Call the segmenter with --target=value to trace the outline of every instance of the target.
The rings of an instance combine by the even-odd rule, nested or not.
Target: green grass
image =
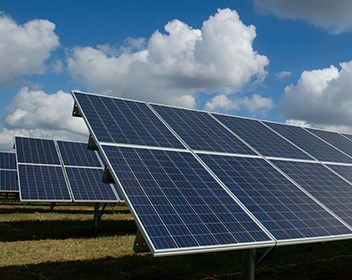
[[[172,257],[154,258],[149,254],[135,255],[132,250],[136,228],[135,224],[126,207],[121,205],[109,205],[99,225],[98,233],[93,231],[93,205],[77,205],[69,204],[56,206],[54,211],[50,212],[49,205],[42,204],[22,204],[9,200],[0,199],[0,280],[15,279],[102,279],[106,278],[121,279],[241,279],[241,260],[242,256],[240,251]],[[298,246],[279,247],[275,249],[257,270],[257,279],[351,279],[352,271],[352,241],[322,243]],[[264,250],[259,250],[259,254]]]

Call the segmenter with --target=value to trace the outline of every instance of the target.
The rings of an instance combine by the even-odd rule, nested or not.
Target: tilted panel
[[[265,233],[244,211],[204,168],[190,152],[183,152],[127,148],[102,145],[102,149],[111,166],[115,176],[119,181],[126,195],[126,199],[154,254],[177,254],[211,250],[221,250],[241,248],[245,246],[257,247],[274,243]]]
[[[264,125],[260,122],[256,120],[246,119],[235,117],[216,114],[212,114],[214,116],[230,129],[255,149],[264,156],[271,157],[293,158],[300,159],[312,159],[311,157],[278,135],[269,128]]]
[[[18,173],[20,192],[20,197],[21,201],[48,201],[52,202],[61,201],[71,201],[71,198],[64,177],[63,171],[61,166],[52,166],[36,165],[18,164]]]
[[[312,133],[316,135],[332,145],[350,156],[352,156],[352,142],[336,132],[327,131],[315,129],[306,129],[308,130]]]
[[[278,241],[283,241],[292,240],[298,243],[308,238],[327,238],[337,235],[350,234],[350,230],[312,199],[286,178],[265,160],[258,158],[244,158],[229,156],[199,154],[201,158],[229,189],[255,216],[270,232]]]
[[[102,167],[100,162],[95,151],[89,150],[88,149],[87,143],[83,143],[63,141],[57,141],[63,161],[64,166],[74,166],[97,167]]]
[[[116,196],[110,184],[104,183],[102,182],[103,169],[83,168],[69,167],[65,168],[72,191],[73,200],[77,202],[78,201],[95,202],[116,202],[121,201]]]
[[[0,152],[0,169],[16,170],[17,169],[16,164],[16,157],[15,153],[5,152]]]
[[[192,150],[198,150],[222,152],[242,154],[257,154],[230,132],[212,117],[208,113],[204,112],[190,110],[158,105],[151,105],[157,112],[185,142]]]
[[[121,99],[76,92],[72,92],[74,97],[93,132],[99,142],[106,142],[150,146],[180,148],[185,148],[177,139],[149,108],[145,103],[141,102],[128,101]]]
[[[263,122],[272,128],[287,139],[295,144],[315,158],[320,161],[348,163],[352,163],[352,158],[349,157],[316,137],[307,131],[306,132],[303,128],[294,126],[268,122]]]
[[[317,163],[298,162],[276,161],[276,160],[272,162],[282,170],[301,186],[335,213],[350,225],[352,226],[352,186],[321,164]]]
[[[1,192],[6,193],[13,192],[17,192],[19,191],[17,181],[17,171],[15,170],[0,170],[0,194]]]
[[[47,164],[60,165],[60,163],[54,141],[52,140],[31,138],[15,137],[15,145],[16,149],[17,159],[19,163]]]

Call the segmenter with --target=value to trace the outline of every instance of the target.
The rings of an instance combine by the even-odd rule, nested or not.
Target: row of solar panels
[[[103,183],[103,164],[95,151],[91,151],[87,149],[87,144],[74,142],[19,137],[15,137],[15,141],[16,153],[0,153],[0,173],[1,179],[0,192],[10,193],[11,192],[19,192],[20,201],[37,201],[60,202],[70,201],[81,202],[116,202],[120,201],[119,191],[114,185]]]
[[[119,185],[138,226],[151,250],[156,255],[183,254],[207,251],[214,251],[343,239],[352,238],[352,135],[342,134],[216,114],[78,92],[72,92],[75,102],[74,115],[83,116],[104,160],[109,167],[115,180]]]

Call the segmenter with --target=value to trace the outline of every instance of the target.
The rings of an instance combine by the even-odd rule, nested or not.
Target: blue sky
[[[347,1],[310,0],[174,1],[49,1],[35,0],[31,1],[1,0],[0,5],[0,95],[1,120],[0,125],[0,149],[10,149],[14,135],[24,135],[85,140],[87,132],[82,120],[71,118],[72,100],[69,94],[72,89],[76,89],[156,102],[221,112],[244,116],[345,131],[352,131],[352,92],[352,54],[351,50],[352,34],[352,4]]]

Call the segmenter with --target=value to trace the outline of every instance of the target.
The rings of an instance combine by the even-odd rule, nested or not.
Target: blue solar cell
[[[273,157],[293,158],[302,159],[312,159],[311,157],[278,135],[260,122],[256,120],[246,119],[235,117],[216,114],[212,114],[230,129],[245,141],[264,156]]]
[[[84,116],[93,130],[98,141],[103,142],[108,142],[162,147],[185,148],[177,139],[157,117],[148,107],[145,103],[139,102],[128,101],[116,98],[106,97],[82,93],[72,92],[77,101],[81,109]]]
[[[350,134],[342,133],[340,134],[347,138],[351,141],[352,141],[352,135]]]
[[[257,158],[242,158],[230,156],[213,155],[199,154],[200,157],[229,189],[270,232],[278,241],[312,238],[330,237],[336,235],[351,234],[350,230],[287,179],[273,167],[263,159]]]
[[[305,151],[318,160],[322,161],[331,162],[352,163],[352,159],[316,137],[307,131],[300,127],[275,123],[267,122],[263,122],[267,125],[276,131],[287,139],[295,144]]]
[[[0,170],[0,192],[18,192],[17,175],[17,171],[13,170]]]
[[[96,152],[88,149],[86,143],[82,143],[62,141],[57,141],[62,158],[65,166],[76,166],[97,167],[101,167],[101,164],[97,156]]]
[[[338,133],[334,132],[320,130],[314,129],[306,129],[308,130],[319,137],[350,156],[352,156],[352,141],[349,140],[344,137]]]
[[[80,168],[66,167],[65,169],[67,173],[70,186],[72,190],[73,200],[76,201],[104,202],[118,202],[119,200],[116,196],[110,184],[103,183],[102,178],[103,173],[103,169],[84,168]]]
[[[20,197],[22,201],[49,201],[53,202],[58,201],[71,201],[70,194],[64,176],[61,166],[52,166],[30,165],[18,164],[18,173],[20,193]]]
[[[160,115],[171,127],[188,145],[191,149],[196,150],[212,151],[245,154],[256,154],[251,149],[220,124],[206,112],[203,112],[157,105],[152,105],[153,107]]]
[[[60,163],[54,141],[45,139],[26,138],[22,137],[16,137],[15,142],[17,158],[19,163],[28,163],[49,164],[60,165]]]
[[[321,164],[317,163],[298,162],[274,161],[272,162],[277,166],[311,194],[325,205],[340,217],[345,220],[348,224],[352,226],[352,186],[339,177]]]
[[[138,149],[103,145],[102,149],[106,154],[119,180],[131,206],[156,252],[179,248],[181,250],[192,246],[194,250],[212,247],[220,248],[223,244],[234,247],[238,244],[257,242],[254,247],[263,242],[271,242],[269,238],[202,166],[190,152],[184,152]]]
[[[5,152],[0,152],[0,169],[11,169],[15,170],[17,169],[16,164],[16,157],[15,153]]]

